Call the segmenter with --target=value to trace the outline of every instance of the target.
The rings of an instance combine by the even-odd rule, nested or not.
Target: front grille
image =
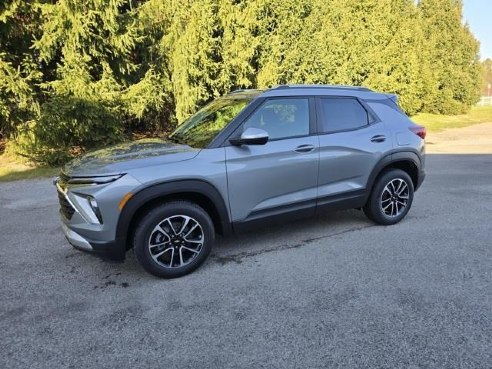
[[[64,194],[60,191],[58,189],[58,197],[60,205],[60,211],[66,219],[70,220],[74,214],[75,210],[66,198]]]

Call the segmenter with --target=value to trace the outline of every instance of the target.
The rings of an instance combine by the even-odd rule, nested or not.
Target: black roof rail
[[[235,89],[237,90],[230,91],[229,94],[232,94],[246,92],[250,92],[261,91],[257,89]]]
[[[279,85],[272,88],[273,89],[288,89],[293,88],[314,89],[331,89],[350,90],[363,91],[372,92],[374,91],[366,87],[359,86],[337,85]]]

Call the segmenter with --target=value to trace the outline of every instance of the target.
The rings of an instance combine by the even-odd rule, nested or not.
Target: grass
[[[443,115],[424,113],[420,113],[410,118],[416,123],[425,126],[428,132],[438,132],[450,128],[460,128],[483,122],[492,122],[492,106],[485,106],[481,107],[472,107],[469,113],[460,115]]]
[[[426,127],[429,132],[438,132],[448,128],[457,128],[464,127],[483,122],[492,122],[492,106],[485,106],[483,107],[474,107],[466,114],[453,116],[422,113],[416,115],[412,117],[413,121]],[[59,168],[43,167],[39,167],[25,163],[10,155],[0,154],[0,182],[2,182],[53,176],[59,173]]]
[[[26,179],[30,179],[42,177],[49,177],[58,174],[60,168],[44,167],[37,167],[29,164],[23,163],[16,159],[8,155],[2,154],[0,157],[0,182],[12,181]]]

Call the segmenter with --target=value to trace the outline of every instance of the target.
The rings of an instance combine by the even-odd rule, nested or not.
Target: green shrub
[[[122,126],[118,117],[120,115],[114,110],[98,102],[71,97],[55,97],[42,105],[39,119],[24,126],[16,140],[16,149],[23,155],[37,162],[50,165],[60,165],[67,161],[76,153],[116,142],[123,138]]]

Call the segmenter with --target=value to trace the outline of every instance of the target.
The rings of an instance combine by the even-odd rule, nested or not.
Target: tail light
[[[420,126],[414,125],[416,126],[409,127],[409,130],[416,134],[418,136],[423,139],[425,139],[426,135],[426,128],[422,126]]]

